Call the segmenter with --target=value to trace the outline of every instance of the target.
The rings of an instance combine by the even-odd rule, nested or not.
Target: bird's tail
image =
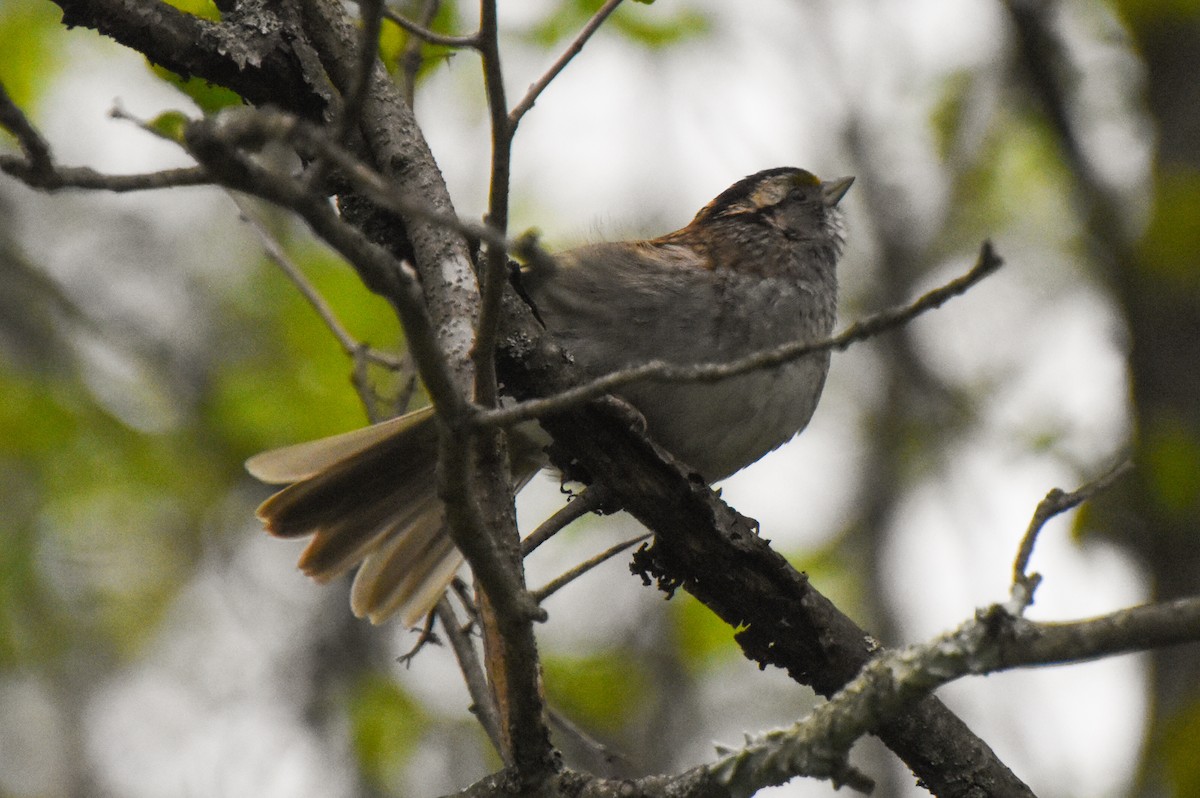
[[[463,560],[446,531],[444,508],[436,493],[437,427],[430,407],[344,434],[261,453],[246,461],[247,471],[268,484],[289,484],[258,507],[257,514],[272,534],[289,539],[313,535],[299,562],[300,569],[321,583],[328,581],[361,563],[351,591],[352,612],[377,624],[398,612],[406,625],[414,625],[436,604]]]

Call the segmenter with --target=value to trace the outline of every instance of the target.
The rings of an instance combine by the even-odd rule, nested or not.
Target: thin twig
[[[351,83],[346,89],[345,100],[341,111],[339,140],[345,141],[348,134],[359,121],[359,117],[371,82],[371,77],[376,61],[382,21],[384,0],[357,0],[362,22],[358,59]]]
[[[1032,601],[1032,594],[1037,576],[1028,574],[1027,569],[1040,531],[1049,520],[1083,503],[1109,487],[1133,468],[1132,460],[1123,459],[1099,477],[1085,484],[1073,492],[1065,492],[1058,488],[1051,489],[1037,506],[1021,542],[1013,567],[1013,594],[1021,611]]]
[[[515,128],[523,117],[533,106],[540,95],[567,65],[582,49],[585,44],[607,18],[620,4],[623,0],[608,0],[605,4],[597,11],[567,48],[551,66],[529,89],[526,94],[511,111],[508,116],[510,127]]]
[[[426,616],[417,640],[407,652],[397,657],[396,661],[408,668],[419,652],[428,644],[441,645],[441,641],[433,631],[435,614],[430,611]]]
[[[564,528],[586,514],[601,509],[608,501],[608,495],[602,485],[590,485],[542,523],[522,541],[522,555],[527,556]]]
[[[268,258],[279,267],[313,308],[337,341],[346,355],[356,359],[361,358],[390,369],[399,370],[402,366],[401,360],[395,356],[376,350],[361,343],[352,336],[337,317],[333,309],[294,261],[289,257],[280,243],[245,201],[231,190],[229,194],[242,217],[255,232]]]
[[[406,333],[408,346],[428,392],[440,415],[457,423],[469,410],[454,381],[446,355],[440,346],[427,311],[422,290],[412,269],[380,246],[369,241],[360,231],[345,223],[324,197],[309,192],[293,178],[270,171],[257,163],[239,148],[239,128],[227,126],[224,115],[191,123],[186,130],[187,149],[224,184],[243,192],[261,197],[298,213],[314,231],[352,264],[367,287],[387,298],[398,314]]]
[[[501,235],[506,235],[508,222],[512,135],[513,127],[509,121],[499,46],[499,32],[495,0],[483,0],[480,5],[479,52],[481,57],[490,123],[492,146],[487,223]],[[480,276],[480,309],[472,355],[476,374],[475,402],[484,407],[495,407],[499,398],[494,354],[498,336],[501,302],[507,282],[508,252],[488,244]]]
[[[507,426],[557,412],[604,395],[623,385],[642,380],[680,382],[684,381],[713,382],[757,370],[777,366],[815,353],[834,350],[843,351],[851,345],[907,323],[919,315],[939,307],[951,298],[962,294],[1003,265],[989,242],[984,242],[976,264],[965,274],[925,294],[909,305],[880,312],[851,325],[838,335],[816,342],[796,341],[726,363],[713,363],[685,366],[658,360],[607,374],[552,396],[520,402],[498,409],[479,411],[472,422],[482,426],[498,425]]]
[[[434,612],[442,624],[458,662],[473,703],[472,709],[498,753],[503,757],[504,749],[502,742],[499,714],[473,641],[460,624],[448,598],[444,594],[436,606]]]
[[[270,108],[255,109],[237,108],[224,110],[215,120],[204,120],[192,123],[190,128],[195,130],[199,126],[219,137],[226,146],[249,146],[268,140],[286,141],[298,147],[318,151],[335,164],[352,186],[370,200],[384,209],[432,223],[506,251],[530,262],[537,262],[549,259],[549,255],[539,247],[536,235],[530,232],[510,240],[489,225],[481,224],[433,209],[422,198],[409,196],[395,189],[394,183],[364,163],[328,135],[327,131],[291,114]]]
[[[2,82],[0,82],[0,126],[8,130],[16,137],[21,148],[28,160],[28,166],[35,173],[53,173],[53,166],[50,145],[11,98]]]
[[[416,79],[422,62],[423,39],[415,35],[410,35],[407,40],[400,63],[403,74],[403,89],[406,100],[410,108],[415,108]],[[439,10],[440,0],[426,0],[423,13],[422,27],[427,29],[433,22]],[[389,13],[385,6],[385,14]]]
[[[609,767],[617,763],[626,764],[629,760],[627,756],[597,739],[552,706],[547,706],[547,714],[550,722],[562,732],[572,737],[580,744]]]
[[[539,604],[566,585],[608,560],[635,545],[652,537],[651,532],[619,543],[583,562],[562,574],[531,594]]]
[[[48,171],[36,167],[26,159],[0,154],[0,170],[20,180],[30,187],[47,191],[67,189],[100,190],[118,193],[189,186],[210,185],[214,182],[210,174],[201,167],[188,167],[162,170],[157,172],[120,175],[104,174],[88,167],[51,167]]]
[[[479,43],[479,34],[459,35],[451,35],[441,34],[431,30],[426,26],[420,25],[385,7],[383,12],[383,16],[403,29],[410,34],[431,44],[455,48],[477,48]]]

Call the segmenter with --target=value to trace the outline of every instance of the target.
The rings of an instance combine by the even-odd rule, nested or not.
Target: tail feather
[[[356,576],[351,593],[351,606],[356,615],[368,618],[377,623],[397,612],[401,613],[403,624],[414,625],[437,602],[462,561],[462,557],[444,531],[444,514],[440,504],[430,512],[423,514],[417,522],[404,529],[402,534],[390,534],[366,556]]]
[[[359,564],[350,597],[353,613],[379,624],[398,612],[406,625],[415,625],[436,604],[463,561],[445,528],[445,508],[437,495],[434,474],[438,440],[432,410],[428,408],[360,430],[263,453],[246,461],[249,472],[266,483],[290,484],[261,504],[256,513],[271,534],[287,538],[313,537],[299,559],[300,570],[320,582],[327,582]],[[525,484],[542,465],[547,437],[534,423],[510,430],[509,439],[516,490]]]
[[[406,625],[413,625],[434,606],[463,560],[446,533],[443,506],[437,495],[433,473],[437,448],[437,431],[431,410],[425,409],[362,430],[259,454],[247,462],[247,469],[265,482],[296,481],[262,503],[256,513],[271,534],[288,538],[314,536],[300,557],[299,568],[319,582],[327,582],[362,562],[352,589],[352,610],[378,624],[398,612]]]

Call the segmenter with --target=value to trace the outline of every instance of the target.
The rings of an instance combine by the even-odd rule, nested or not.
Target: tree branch
[[[497,425],[505,426],[546,416],[603,396],[624,385],[641,380],[713,382],[752,371],[773,367],[819,352],[835,350],[843,351],[853,344],[908,323],[919,315],[939,307],[951,298],[962,294],[1003,265],[989,242],[984,242],[975,266],[963,275],[925,294],[908,306],[882,311],[851,325],[838,335],[818,342],[795,341],[730,362],[683,366],[657,360],[604,375],[543,398],[527,400],[498,409],[481,411],[474,419],[474,423],[485,426]]]
[[[816,590],[756,533],[756,523],[738,514],[629,423],[628,418],[604,402],[593,402],[542,417],[541,421],[558,446],[613,497],[613,504],[624,508],[655,534],[654,545],[635,554],[633,567],[648,582],[654,578],[667,593],[683,586],[738,632],[736,638],[749,658],[786,669],[793,678],[827,696],[834,693],[880,650],[877,643]],[[1032,794],[986,745],[934,697],[927,697],[880,729],[878,734],[938,796],[963,796],[982,790],[984,794],[1019,796]],[[519,399],[560,392],[581,376],[549,335],[540,336],[523,303],[513,299],[500,353],[505,384]],[[912,310],[883,313],[882,320],[912,314]],[[987,246],[983,263],[999,263]]]
[[[1052,489],[1038,505],[1023,537],[1014,563],[1012,588],[1017,614],[1032,603],[1033,593],[1039,580],[1038,574],[1027,574],[1028,564],[1041,529],[1052,518],[1076,507],[1109,487],[1133,468],[1132,462],[1126,459],[1119,462],[1101,476],[1087,483],[1075,491],[1068,493],[1058,488]]]
[[[0,81],[0,125],[14,135],[26,157],[29,171],[34,174],[43,174],[53,172],[53,167],[50,146],[28,119],[21,109],[13,102],[4,85]]]
[[[508,125],[515,130],[522,118],[533,106],[541,94],[567,65],[576,56],[591,37],[620,4],[623,0],[608,0],[596,12],[568,47],[551,66],[529,89],[526,94],[517,104],[508,115]]]

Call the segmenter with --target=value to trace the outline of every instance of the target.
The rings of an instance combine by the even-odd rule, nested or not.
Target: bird
[[[836,319],[838,262],[845,242],[844,215],[839,205],[855,178],[822,181],[804,168],[776,167],[742,178],[715,197],[684,227],[653,239],[590,243],[522,267],[517,279],[546,329],[588,376],[599,376],[656,359],[680,366],[728,362],[793,341],[817,341],[830,336]],[[256,513],[271,534],[284,538],[311,538],[297,565],[305,573],[323,584],[358,566],[350,594],[352,613],[378,624],[398,614],[404,626],[415,626],[434,607],[463,562],[445,527],[445,511],[436,491],[437,428],[433,407],[426,407],[364,428],[261,453],[245,462],[249,473],[264,483],[287,486],[262,503]],[[642,416],[648,436],[709,483],[719,481],[754,462],[803,431],[815,411],[829,368],[828,350],[714,382],[633,382],[614,392]],[[546,463],[547,434],[533,421],[508,431],[514,490],[520,490]]]

